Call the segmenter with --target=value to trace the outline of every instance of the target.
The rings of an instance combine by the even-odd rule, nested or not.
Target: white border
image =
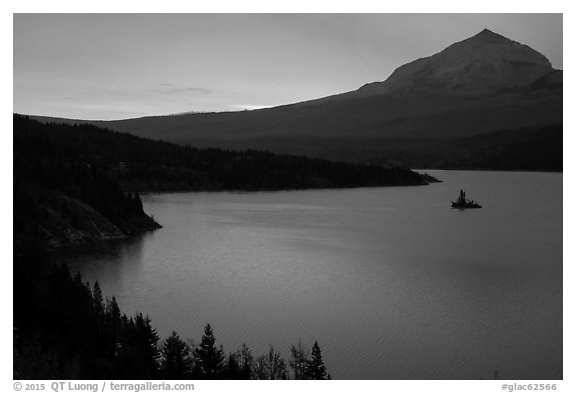
[[[574,62],[574,6],[567,1],[526,2],[486,0],[480,2],[415,0],[408,2],[381,2],[363,0],[322,2],[307,0],[294,0],[281,3],[259,0],[216,0],[208,2],[176,1],[132,1],[106,0],[87,2],[55,0],[49,1],[11,1],[3,2],[0,24],[2,48],[5,55],[0,63],[2,68],[2,106],[12,108],[13,87],[12,52],[12,13],[71,12],[154,12],[227,12],[231,13],[262,12],[324,12],[352,13],[367,12],[371,13],[386,12],[448,13],[452,12],[473,13],[522,13],[564,13],[564,69],[569,71],[565,73],[564,130],[564,202],[564,229],[564,338],[564,381],[541,381],[545,383],[556,383],[559,391],[576,391],[574,367],[575,332],[574,313],[575,286],[571,282],[574,278],[574,266],[576,255],[570,245],[574,239],[571,225],[575,222],[574,191],[574,161],[570,154],[574,144],[573,96],[574,86],[573,68]],[[362,391],[386,391],[492,392],[501,391],[502,381],[335,381],[319,384],[312,381],[271,382],[261,381],[248,382],[196,381],[196,390],[203,391],[209,390],[226,391],[236,389],[268,392],[271,388],[280,392],[292,392],[296,389],[349,391],[358,389]],[[2,243],[2,284],[0,288],[4,315],[9,317],[2,324],[2,336],[7,343],[12,334],[12,193],[6,184],[12,184],[12,114],[6,110],[2,118],[3,142],[1,146],[2,163],[0,167],[2,183],[7,186],[2,195],[2,206],[10,208],[9,215],[10,221],[5,220],[1,235]],[[12,349],[6,346],[1,359],[1,381],[2,391],[13,391],[12,370]]]

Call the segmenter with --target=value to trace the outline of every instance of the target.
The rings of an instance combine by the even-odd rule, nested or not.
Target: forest
[[[130,317],[122,313],[115,298],[104,297],[97,281],[92,286],[82,281],[80,274],[72,276],[65,265],[45,264],[43,268],[38,268],[39,261],[50,261],[50,257],[40,247],[32,247],[17,257],[14,269],[14,379],[236,379],[330,379],[317,341],[308,352],[300,342],[292,346],[288,364],[271,345],[267,353],[255,357],[245,343],[237,350],[226,353],[223,347],[216,344],[215,335],[211,325],[207,324],[199,343],[189,343],[174,332],[164,340],[160,339],[149,317],[139,313]]]
[[[68,188],[74,188],[83,175],[77,164],[83,163],[107,172],[120,183],[125,191],[219,191],[224,190],[253,191],[405,185],[423,185],[436,180],[434,178],[405,169],[375,165],[343,163],[292,155],[281,155],[255,150],[234,151],[211,148],[197,148],[146,139],[85,124],[74,124],[42,123],[16,113],[13,117],[14,129],[15,174],[26,176],[44,184],[61,186],[68,178]]]

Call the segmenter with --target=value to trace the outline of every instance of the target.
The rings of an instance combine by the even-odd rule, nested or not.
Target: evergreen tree
[[[310,379],[320,380],[329,379],[329,375],[327,374],[326,369],[322,357],[320,348],[316,340],[313,346],[312,350],[311,359],[308,363],[307,372],[307,377]]]
[[[176,332],[173,331],[171,335],[164,341],[160,351],[161,355],[160,374],[162,378],[169,379],[185,379],[191,376],[193,362],[190,353],[190,349],[187,343],[180,339]]]
[[[144,317],[141,313],[136,316],[135,323],[137,336],[141,343],[146,360],[150,365],[150,369],[156,369],[158,360],[160,356],[158,345],[159,337],[155,328],[152,327],[151,320],[148,316]]]
[[[122,326],[119,357],[120,374],[122,378],[135,379],[150,379],[155,378],[158,370],[158,363],[159,353],[157,345],[159,338],[155,330],[151,325],[150,317],[145,317],[140,313],[134,318],[129,319],[125,316],[122,317]]]
[[[107,336],[107,353],[110,358],[115,358],[117,354],[117,348],[120,337],[121,319],[121,314],[120,309],[115,297],[113,296],[111,300],[107,298],[105,316],[105,321]]]
[[[92,294],[94,302],[93,302],[95,310],[97,311],[97,315],[103,314],[104,310],[104,307],[103,298],[100,286],[98,282],[99,281],[95,281],[93,288]]]
[[[103,340],[104,332],[104,310],[105,312],[103,298],[102,293],[98,281],[95,281],[92,292],[93,305],[96,322],[96,330],[99,340]]]
[[[215,346],[215,339],[211,325],[207,324],[204,330],[204,334],[198,347],[194,349],[195,372],[200,378],[213,379],[220,377],[224,369],[224,352],[221,346],[220,348]]]

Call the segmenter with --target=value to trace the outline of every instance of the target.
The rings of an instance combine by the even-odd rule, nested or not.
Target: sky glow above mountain
[[[554,68],[562,69],[562,14],[219,14],[15,14],[14,19],[14,112],[82,119],[118,119],[195,111],[232,111],[282,105],[354,90],[368,82],[385,80],[397,67],[418,58],[432,55],[453,43],[473,36],[485,28],[532,47],[547,57]]]

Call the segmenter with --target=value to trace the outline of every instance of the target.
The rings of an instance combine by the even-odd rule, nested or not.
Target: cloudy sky
[[[431,55],[451,44],[469,37],[486,28],[532,47],[545,55],[555,68],[562,69],[562,15],[556,14],[186,14],[15,14],[14,19],[14,112],[82,119],[115,119],[196,111],[220,111],[249,109],[286,104],[353,90],[366,83],[386,79],[395,68],[414,59]]]

